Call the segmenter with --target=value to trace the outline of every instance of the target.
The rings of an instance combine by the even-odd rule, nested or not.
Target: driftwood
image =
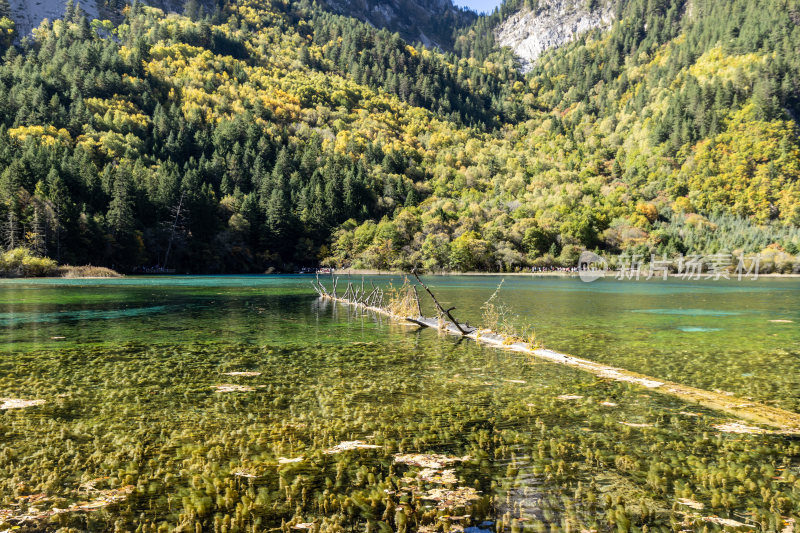
[[[430,296],[439,312],[439,318],[423,317],[419,295],[416,285],[411,286],[406,297],[413,297],[416,308],[417,316],[396,316],[386,304],[384,291],[370,282],[373,288],[368,294],[365,287],[365,280],[363,276],[360,287],[349,281],[343,296],[337,296],[337,289],[339,278],[332,275],[331,290],[328,291],[317,275],[316,282],[312,281],[312,285],[320,298],[332,300],[373,310],[426,328],[443,329],[465,336],[473,333],[475,329],[466,324],[459,323],[452,313],[456,307],[444,308],[427,285],[422,282],[416,272],[411,271],[415,278]],[[450,320],[442,323],[441,316],[445,316]]]
[[[427,286],[412,272],[417,280],[429,294],[440,312],[451,319],[452,323],[433,318],[422,316],[419,298],[415,285],[409,288],[407,296],[415,299],[417,316],[405,316],[396,314],[385,301],[385,295],[382,289],[376,287],[368,297],[357,299],[350,289],[346,298],[336,296],[337,277],[333,279],[333,291],[329,293],[318,277],[311,283],[321,299],[328,299],[368,310],[401,322],[413,323],[421,327],[437,329],[459,337],[459,341],[468,338],[485,345],[527,354],[559,364],[579,369],[593,374],[603,379],[634,384],[656,392],[725,412],[743,419],[776,428],[778,431],[764,431],[769,434],[785,434],[800,435],[800,414],[719,392],[700,389],[651,377],[608,365],[543,348],[488,330],[481,330],[457,322],[450,313],[453,309],[444,309]]]
[[[422,282],[416,272],[416,269],[412,269],[411,273],[417,281],[429,294],[440,313],[447,316],[456,327],[462,335],[466,335],[469,333],[461,327],[461,326],[452,315],[451,311],[455,310],[455,306],[445,310],[433,293],[424,282]]]

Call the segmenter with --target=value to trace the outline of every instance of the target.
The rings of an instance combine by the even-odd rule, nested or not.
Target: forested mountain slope
[[[472,38],[491,24],[485,17],[458,36],[455,54],[411,46],[400,37],[304,2],[248,0],[230,3],[215,14],[170,15],[138,4],[118,26],[68,13],[65,20],[40,26],[33,41],[20,48],[5,38],[0,76],[0,216],[6,245],[23,244],[60,260],[110,265],[125,270],[167,262],[167,266],[193,272],[256,271],[325,262],[380,268],[514,269],[540,263],[573,263],[580,248],[666,253],[769,250],[779,263],[800,244],[800,147],[795,117],[800,110],[798,2],[731,1],[630,0],[619,4],[615,21],[608,31],[593,30],[561,48],[544,53],[528,76],[520,74],[518,61],[488,38]]]
[[[68,0],[0,0],[0,13],[6,11],[5,15],[15,22],[17,33],[21,36],[29,36],[32,29],[38,27],[42,20],[47,19],[51,21],[62,17]],[[74,0],[74,4],[85,13],[90,20],[97,18],[119,20],[124,8],[129,2],[125,0]],[[169,12],[183,12],[187,7],[190,11],[202,8],[211,13],[224,5],[224,1],[216,0],[146,0],[145,3]]]
[[[413,43],[420,42],[427,46],[452,49],[454,30],[470,25],[478,17],[474,12],[455,7],[450,0],[421,1],[415,0],[321,0],[322,7],[335,13],[357,18],[379,29],[385,28],[393,32],[399,32],[403,38]],[[54,20],[63,16],[65,0],[0,0],[0,13],[7,6],[7,16],[16,22],[17,32],[24,37],[44,19]],[[203,13],[214,14],[226,5],[226,0],[136,0],[146,5],[158,8],[168,13],[184,13],[192,16]],[[119,20],[126,5],[134,3],[128,0],[77,0],[77,4],[91,20],[97,18]]]

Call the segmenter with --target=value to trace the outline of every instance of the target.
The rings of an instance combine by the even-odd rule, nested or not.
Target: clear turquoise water
[[[794,410],[800,409],[800,279],[763,279],[756,281],[679,281],[621,282],[609,280],[586,283],[574,278],[528,278],[508,277],[504,283],[499,296],[511,309],[511,319],[519,331],[535,331],[538,340],[549,348],[658,377],[703,388],[724,390]],[[455,277],[432,279],[442,300],[457,307],[457,317],[473,323],[481,323],[480,303],[489,297],[498,284],[498,278]]]
[[[45,405],[0,411],[0,529],[102,531],[269,531],[308,521],[319,531],[423,531],[427,530],[579,531],[714,530],[722,527],[703,518],[721,516],[766,531],[781,530],[800,508],[800,443],[787,436],[721,434],[714,426],[729,418],[637,387],[603,381],[585,373],[401,325],[316,299],[306,276],[277,277],[145,278],[80,281],[12,281],[0,283],[0,398],[45,399]],[[707,282],[583,283],[577,280],[508,278],[500,292],[518,329],[534,329],[544,346],[688,384],[726,390],[794,409],[799,398],[797,280],[765,280],[748,284]],[[470,459],[450,465],[457,480],[445,487],[476,490],[477,499],[466,504],[433,498],[437,483],[419,479],[422,468],[393,461],[396,453],[435,453]],[[482,305],[500,280],[488,276],[427,279],[443,301],[457,306],[456,316],[479,324]],[[123,498],[95,510],[48,514],[53,509],[99,501],[124,488]],[[357,439],[379,447],[324,454],[338,443]],[[247,392],[215,393],[220,383],[250,387]],[[260,372],[256,377],[227,376],[230,371]],[[704,504],[702,511],[683,504],[682,500]],[[279,458],[303,458],[296,463],[280,464]]]

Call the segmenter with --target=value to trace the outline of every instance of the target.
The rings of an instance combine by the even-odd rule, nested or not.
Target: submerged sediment
[[[329,293],[319,281],[314,286],[320,297],[386,316],[394,320],[434,329],[452,335],[469,338],[479,343],[501,349],[514,351],[592,373],[601,378],[638,385],[659,393],[672,396],[713,409],[718,410],[748,421],[772,427],[772,432],[759,427],[748,431],[740,429],[750,427],[741,425],[739,432],[791,434],[800,434],[800,414],[765,404],[737,397],[723,391],[710,391],[670,381],[662,380],[634,372],[536,346],[518,339],[489,330],[472,327],[443,317],[448,311],[435,302],[441,312],[439,319],[410,314],[399,314],[392,309],[415,309],[419,311],[418,298],[416,307],[407,305],[383,306],[383,294],[376,289],[366,297],[362,286],[361,296],[350,284],[344,296],[337,296],[335,285],[333,291]]]

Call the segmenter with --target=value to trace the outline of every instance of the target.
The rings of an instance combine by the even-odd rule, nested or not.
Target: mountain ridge
[[[679,254],[764,253],[773,270],[792,270],[800,250],[800,142],[795,118],[800,110],[800,1],[787,0],[774,10],[755,0],[693,0],[690,18],[685,0],[626,0],[608,31],[585,33],[538,58],[528,75],[521,75],[509,50],[475,37],[492,17],[479,19],[457,37],[454,53],[413,45],[398,35],[300,1],[241,0],[207,17],[173,15],[141,4],[128,11],[120,25],[93,26],[76,16],[42,25],[33,39],[16,44],[0,40],[0,238],[67,262],[114,265],[121,270],[166,263],[182,272],[251,272],[320,264],[386,269],[515,271],[535,266],[574,266],[581,250],[676,258]]]

